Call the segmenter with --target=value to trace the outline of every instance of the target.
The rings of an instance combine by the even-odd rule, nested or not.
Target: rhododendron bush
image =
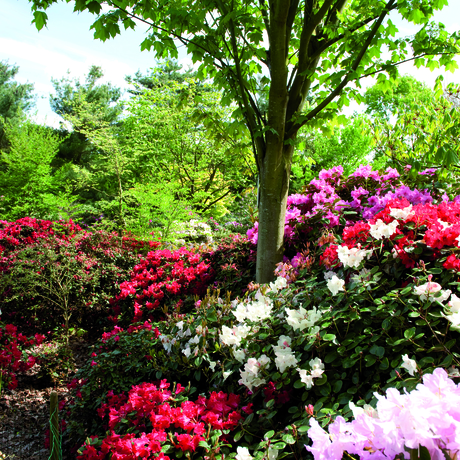
[[[241,414],[240,397],[234,394],[226,394],[222,392],[212,392],[208,399],[200,395],[195,402],[189,400],[186,389],[179,384],[171,392],[170,385],[165,379],[157,384],[145,383],[132,387],[128,394],[115,395],[111,390],[108,395],[108,402],[98,409],[98,414],[105,422],[110,434],[102,439],[93,436],[79,451],[78,460],[93,459],[159,458],[170,459],[165,453],[172,453],[174,459],[178,457],[176,451],[190,453],[201,451],[210,454],[227,451],[225,441],[243,418]],[[132,432],[135,428],[136,434]]]
[[[68,330],[70,326],[89,329],[102,326],[108,323],[107,318],[109,314],[108,301],[118,293],[117,285],[128,277],[129,272],[138,260],[138,253],[146,252],[159,243],[138,241],[129,236],[119,238],[117,234],[99,231],[95,232],[87,232],[71,222],[67,223],[43,221],[26,218],[12,223],[2,222],[0,233],[0,249],[2,253],[0,264],[1,277],[0,282],[3,317],[9,321],[14,321],[23,328],[44,332],[63,325]]]
[[[40,345],[43,341],[45,337],[37,333],[34,337],[28,338],[18,331],[16,326],[9,324],[3,324],[0,320],[0,397],[2,388],[6,388],[13,390],[18,386],[17,373],[24,372],[33,367],[37,359],[26,351],[34,345]]]

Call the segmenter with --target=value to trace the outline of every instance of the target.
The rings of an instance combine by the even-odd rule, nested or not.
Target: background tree
[[[56,93],[50,95],[50,105],[52,110],[65,119],[69,116],[74,116],[82,103],[96,106],[102,120],[110,125],[120,123],[123,106],[121,99],[122,93],[120,88],[115,87],[110,83],[100,83],[104,75],[101,68],[93,65],[86,76],[83,84],[77,79],[65,77],[60,80],[51,79]],[[60,166],[69,162],[75,165],[85,167],[97,154],[94,147],[82,133],[72,129],[68,124],[61,124],[59,134],[63,140],[55,160],[55,165]]]
[[[129,102],[129,115],[124,121],[125,152],[139,168],[136,176],[141,183],[175,183],[183,196],[200,214],[217,216],[222,213],[231,195],[247,188],[248,182],[254,180],[254,168],[249,139],[245,139],[241,130],[231,132],[228,126],[231,122],[231,112],[219,105],[220,93],[208,85],[199,84],[195,80],[187,79],[182,84],[175,82],[168,82],[143,91]]]
[[[45,219],[60,219],[69,217],[68,212],[71,206],[72,198],[63,185],[58,176],[54,175],[51,164],[58,150],[61,139],[55,134],[51,128],[37,125],[26,119],[19,123],[6,122],[5,127],[6,137],[10,145],[8,152],[4,151],[1,157],[2,167],[0,173],[0,188],[2,192],[0,203],[0,219],[13,220],[27,216]]]
[[[446,0],[394,0],[370,2],[366,0],[261,0],[257,1],[225,0],[164,1],[156,0],[110,0],[110,12],[100,15],[102,0],[87,1],[74,1],[76,11],[88,10],[99,15],[92,26],[95,37],[105,40],[120,33],[120,26],[135,28],[135,17],[150,25],[149,35],[141,45],[142,49],[153,49],[158,57],[177,56],[177,44],[185,45],[194,62],[199,62],[198,75],[202,78],[212,78],[223,91],[222,103],[229,106],[232,100],[239,104],[233,115],[246,124],[255,147],[255,157],[260,179],[259,229],[257,259],[257,281],[262,282],[272,280],[274,265],[282,259],[285,214],[291,164],[298,131],[303,125],[317,126],[334,117],[340,108],[352,98],[361,99],[358,89],[348,84],[363,77],[384,71],[394,80],[397,76],[397,63],[413,59],[418,65],[443,66],[448,70],[457,67],[453,57],[459,50],[457,33],[449,35],[442,25],[429,22],[435,10],[447,5]],[[395,37],[398,30],[390,18],[390,13],[420,26],[420,30],[409,37]],[[41,29],[48,19],[44,10],[58,0],[31,0],[35,25]],[[258,82],[262,83],[268,98],[268,112],[262,112],[258,105]],[[391,57],[383,60],[380,53],[384,47],[391,49]],[[380,79],[386,78],[382,72]]]
[[[153,89],[170,82],[183,83],[186,79],[195,78],[197,72],[190,69],[183,69],[183,66],[179,64],[177,60],[169,59],[165,59],[157,63],[157,65],[144,75],[139,71],[133,76],[126,76],[125,81],[133,86],[128,91],[129,93],[135,95],[140,94],[141,91],[145,89]]]
[[[32,91],[34,85],[29,83],[23,84],[13,81],[19,70],[19,67],[10,65],[7,61],[0,61],[0,150],[6,149],[8,145],[5,132],[5,121],[19,121],[23,113],[27,111],[33,106],[34,102]]]
[[[402,170],[407,164],[413,165],[415,172],[420,171],[421,167],[430,167],[450,169],[459,167],[460,136],[460,113],[457,102],[460,91],[460,86],[451,84],[444,88],[439,84],[432,90],[412,77],[405,76],[389,90],[381,88],[377,85],[368,89],[365,95],[365,99],[368,106],[366,111],[374,116],[369,123],[371,132],[375,143],[375,155],[378,160],[388,165]]]
[[[344,126],[330,126],[328,130],[311,129],[298,134],[299,141],[294,152],[291,174],[291,184],[290,188],[291,194],[301,190],[302,186],[307,184],[318,175],[322,169],[329,169],[338,165],[343,166],[345,177],[350,174],[361,164],[368,164],[372,161],[371,154],[373,146],[372,136],[367,131],[367,117],[357,115],[350,118]]]

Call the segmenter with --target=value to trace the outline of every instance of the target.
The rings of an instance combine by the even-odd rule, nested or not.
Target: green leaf
[[[40,30],[45,26],[47,21],[48,17],[46,13],[42,11],[34,11],[33,16],[34,14],[34,19],[31,23],[35,23],[37,29]]]
[[[338,393],[341,389],[343,385],[343,381],[342,380],[338,380],[333,383],[333,391],[334,393]]]
[[[385,352],[385,348],[383,347],[378,346],[374,344],[370,349],[370,353],[379,357],[380,358],[382,358],[384,356]]]
[[[322,338],[324,339],[322,340],[328,341],[332,341],[336,338],[335,334],[325,334]]]
[[[374,358],[376,357],[370,355],[366,355],[364,359],[365,359],[365,367],[369,367],[376,363],[377,358]]]
[[[404,337],[407,339],[411,339],[415,334],[415,327],[408,329],[404,331]]]
[[[329,363],[333,362],[337,357],[338,356],[337,352],[334,351],[327,354],[324,359],[324,362],[328,364]]]
[[[237,442],[241,439],[244,433],[243,430],[241,430],[237,432],[234,436],[234,441]]]
[[[289,433],[284,435],[283,434],[282,440],[288,444],[294,444],[296,441],[294,437],[290,434]]]
[[[265,439],[269,439],[273,437],[275,433],[272,429],[271,431],[268,431],[264,436]]]

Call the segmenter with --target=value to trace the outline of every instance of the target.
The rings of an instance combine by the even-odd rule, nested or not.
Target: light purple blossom
[[[362,459],[393,459],[403,452],[405,458],[410,458],[406,449],[416,449],[420,446],[426,447],[432,460],[445,460],[442,449],[446,450],[453,459],[460,451],[460,384],[456,385],[449,377],[445,369],[437,368],[432,374],[423,375],[423,384],[417,385],[416,389],[409,393],[401,393],[393,388],[388,389],[385,396],[375,394],[377,399],[376,416],[372,416],[366,411],[354,411],[355,419],[347,423],[342,417],[338,417],[328,428],[328,432],[324,431],[314,419],[310,420],[311,429],[307,432],[313,442],[313,446],[306,446],[307,450],[313,453],[315,460],[341,459],[345,451],[352,455],[357,455]]]

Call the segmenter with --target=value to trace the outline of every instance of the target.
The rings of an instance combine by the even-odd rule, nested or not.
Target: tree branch
[[[379,18],[377,15],[366,19],[360,22],[350,29],[348,30],[346,34],[341,34],[334,38],[328,41],[326,41],[321,46],[321,40],[322,42],[323,34],[318,38],[320,45],[316,52],[312,57],[316,57],[321,55],[325,50],[334,44],[343,39],[348,35],[353,33],[357,30],[375,20]],[[397,8],[397,3],[389,8],[389,12]]]
[[[380,26],[387,15],[397,0],[389,0],[387,4],[384,8],[378,19],[373,26],[361,50],[352,65],[350,69],[334,91],[331,92],[323,101],[307,114],[304,120],[300,123],[295,123],[286,135],[286,138],[291,138],[300,127],[304,125],[313,118],[320,112],[337,96],[338,96],[343,89],[350,80],[350,75],[356,71],[361,61],[366,53]]]
[[[226,67],[226,63],[224,63],[222,59],[217,56],[208,49],[199,44],[192,40],[184,37],[170,30],[165,29],[160,26],[146,20],[128,11],[122,7],[116,4],[114,0],[110,0],[109,4],[114,7],[121,11],[125,14],[130,17],[146,24],[153,28],[171,35],[185,45],[192,44],[206,52],[216,60],[221,63],[221,65],[215,64],[218,68],[222,69]]]

